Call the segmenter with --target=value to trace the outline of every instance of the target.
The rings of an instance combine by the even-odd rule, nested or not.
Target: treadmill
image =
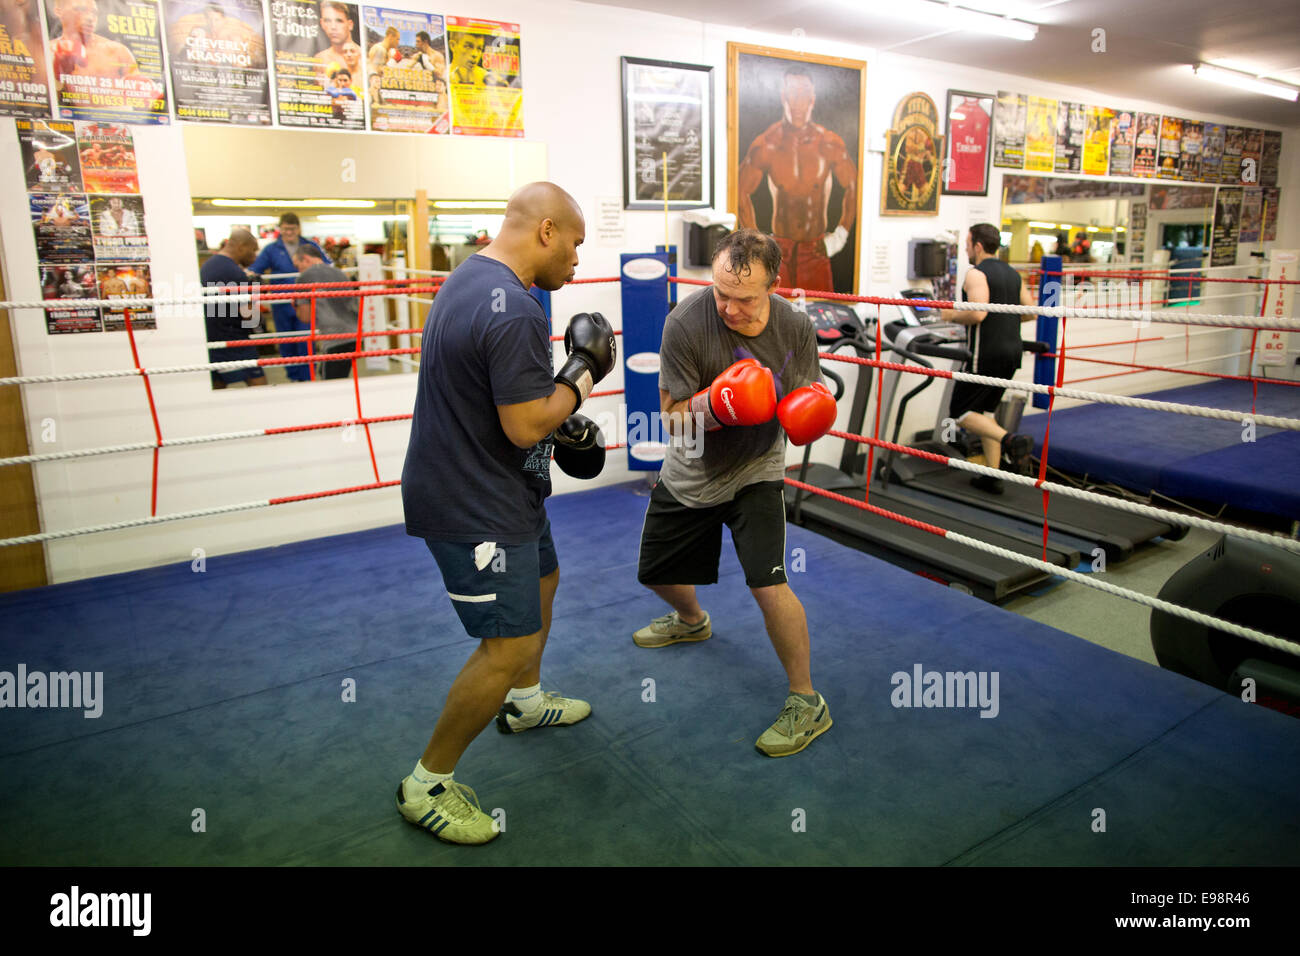
[[[885,455],[880,474],[882,482],[891,487],[898,485],[1040,527],[1043,520],[1043,493],[1034,487],[1006,481],[1003,495],[992,495],[971,486],[969,473],[914,456],[890,452]],[[1092,542],[1103,549],[1107,562],[1127,560],[1138,545],[1161,536],[1175,541],[1186,534],[1187,528],[1058,494],[1051,496],[1047,515],[1049,532]],[[969,361],[964,325],[941,322],[935,310],[906,307],[903,318],[886,324],[884,333],[893,350],[915,364],[932,367],[923,356],[964,364]],[[935,427],[929,438],[909,446],[948,457],[965,458],[964,452],[943,439],[943,422],[949,408],[953,379],[946,380]],[[896,444],[908,402],[934,382],[934,378],[925,375],[919,385],[904,395],[895,414],[892,439]],[[895,399],[901,373],[889,369],[884,373],[882,405],[886,419]],[[925,297],[916,290],[904,290],[905,297]],[[1026,343],[1027,350],[1036,350],[1037,343]]]
[[[789,520],[843,544],[874,555],[923,576],[995,603],[1045,583],[1049,576],[1034,568],[972,548],[916,527],[787,485],[786,497]],[[869,504],[915,520],[945,528],[1035,558],[1043,558],[1041,531],[1027,531],[1004,519],[986,515],[980,524],[962,520],[940,507],[889,491],[877,480],[871,486]],[[830,353],[848,349],[865,358],[874,358],[874,339],[851,307],[838,303],[809,302],[807,307],[819,342]],[[809,463],[811,448],[806,448],[803,463],[786,470],[788,476],[819,488],[862,501],[865,487],[866,455],[855,442],[845,441],[839,467]],[[873,368],[860,367],[850,413],[849,430],[861,435],[870,396]],[[1047,561],[1061,567],[1074,568],[1080,561],[1080,551],[1049,540]],[[841,397],[844,385],[834,373],[827,373],[837,387]]]

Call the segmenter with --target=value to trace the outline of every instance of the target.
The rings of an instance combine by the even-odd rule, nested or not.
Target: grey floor
[[[1145,606],[1072,581],[1062,581],[1051,588],[1041,589],[1034,595],[1019,596],[1001,606],[1031,620],[1049,625],[1101,646],[1153,664],[1157,663],[1151,646],[1149,629],[1151,610]],[[1170,576],[1218,540],[1217,534],[1192,528],[1186,537],[1177,542],[1161,540],[1141,547],[1126,561],[1112,564],[1096,577],[1111,584],[1156,597]]]

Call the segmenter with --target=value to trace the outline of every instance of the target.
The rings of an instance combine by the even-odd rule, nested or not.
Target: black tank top
[[[1022,349],[1019,314],[989,312],[980,324],[968,327],[967,335],[968,345],[974,358],[973,372],[991,374],[1013,371],[1021,366]],[[987,257],[976,268],[984,274],[988,284],[990,303],[1020,305],[1021,278],[1013,268],[995,257]],[[967,299],[963,288],[962,299]]]

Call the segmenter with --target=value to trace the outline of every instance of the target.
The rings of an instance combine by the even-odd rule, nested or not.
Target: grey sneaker
[[[481,810],[473,789],[453,781],[422,790],[409,776],[397,787],[396,804],[401,816],[412,824],[428,831],[445,842],[461,844],[484,844],[497,837],[500,832],[494,819]],[[407,790],[407,783],[411,784],[410,797]]]
[[[756,740],[756,748],[767,756],[776,757],[791,755],[800,751],[832,726],[827,704],[819,693],[817,705],[810,705],[799,696],[791,694],[774,724]]]
[[[654,619],[648,626],[637,631],[633,634],[634,641],[638,646],[650,648],[666,646],[671,644],[702,641],[711,637],[711,621],[706,611],[702,621],[692,625],[682,622],[677,612],[673,610],[670,614]]]

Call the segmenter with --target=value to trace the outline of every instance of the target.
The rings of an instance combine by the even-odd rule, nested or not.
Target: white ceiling
[[[1192,115],[1217,114],[1277,127],[1300,128],[1300,104],[1219,86],[1189,75],[1185,67],[1197,62],[1217,62],[1300,86],[1300,3],[1291,0],[1133,0],[1021,0],[1025,18],[1040,25],[1035,41],[1025,42],[923,26],[915,26],[871,13],[885,3],[895,8],[912,0],[647,0],[587,0],[602,5],[641,10],[756,31],[838,41],[878,50],[1019,75],[1084,88],[1119,99],[1130,97],[1162,103]],[[1105,30],[1105,53],[1092,52],[1094,29]]]

